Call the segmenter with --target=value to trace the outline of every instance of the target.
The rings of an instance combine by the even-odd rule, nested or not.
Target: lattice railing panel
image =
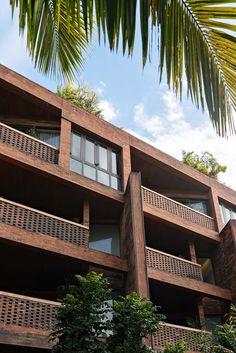
[[[8,293],[0,292],[0,323],[7,325],[13,325],[32,328],[42,330],[51,331],[55,326],[57,313],[59,304],[51,302],[44,301],[39,299],[29,298],[21,296],[12,295]]]
[[[142,187],[142,193],[143,201],[148,204],[176,215],[188,221],[199,225],[208,229],[215,230],[215,224],[214,219],[180,203],[155,192],[144,187]]]
[[[0,221],[6,224],[10,225],[33,232],[36,232],[49,235],[57,238],[66,242],[68,242],[84,247],[88,247],[89,235],[89,229],[82,225],[71,222],[31,208],[0,198]]]
[[[22,151],[33,155],[48,162],[56,164],[58,163],[58,150],[54,147],[47,144],[28,135],[10,127],[4,124],[0,123],[0,141],[10,145]]]
[[[164,346],[166,342],[177,343],[182,340],[186,343],[186,346],[188,350],[196,352],[201,352],[202,347],[201,342],[203,342],[203,336],[209,334],[205,331],[198,330],[189,328],[185,328],[180,326],[168,324],[161,324],[158,329],[158,330],[153,336],[153,349],[157,349]]]
[[[166,271],[182,277],[185,277],[197,280],[202,281],[202,275],[201,266],[197,264],[191,262],[166,253],[149,248],[146,248],[146,259],[148,267],[156,268],[162,271]]]

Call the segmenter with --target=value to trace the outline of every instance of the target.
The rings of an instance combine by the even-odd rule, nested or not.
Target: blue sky
[[[118,54],[112,53],[102,45],[99,47],[95,39],[86,60],[83,69],[78,77],[78,81],[87,84],[101,96],[101,107],[107,120],[119,127],[123,127],[131,133],[143,139],[176,158],[181,159],[181,151],[186,150],[199,152],[207,150],[213,154],[222,163],[228,166],[227,172],[221,176],[221,180],[236,190],[236,137],[229,138],[228,140],[217,137],[212,127],[207,113],[203,114],[185,96],[181,104],[168,89],[164,81],[159,86],[158,75],[158,67],[157,52],[153,52],[152,62],[147,64],[143,71],[141,57],[141,41],[137,35],[134,54],[132,58]],[[9,0],[2,0],[0,18],[0,63],[14,70],[49,89],[55,91],[58,83],[43,76],[35,70],[26,51],[25,39],[18,36],[18,28],[17,15],[12,22]]]

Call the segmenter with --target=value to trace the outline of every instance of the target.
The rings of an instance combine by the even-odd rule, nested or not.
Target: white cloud
[[[100,108],[105,119],[106,120],[110,122],[114,121],[117,117],[118,113],[118,111],[114,106],[112,102],[107,100],[101,100],[99,104],[99,108]]]
[[[178,159],[182,158],[182,150],[199,152],[210,151],[220,163],[227,166],[227,172],[220,175],[221,181],[232,188],[236,190],[236,136],[227,139],[218,137],[214,131],[209,121],[201,123],[197,126],[193,126],[184,119],[184,108],[182,109],[174,94],[167,92],[163,94],[162,99],[165,105],[164,110],[167,114],[162,116],[154,115],[148,115],[145,111],[144,105],[140,103],[134,107],[133,119],[135,126],[130,133],[134,134],[138,137],[152,144],[157,148]]]
[[[163,100],[166,106],[167,118],[170,121],[175,121],[180,119],[183,117],[183,113],[182,108],[177,100],[175,95],[174,93],[170,91],[166,91],[162,96],[162,100]]]

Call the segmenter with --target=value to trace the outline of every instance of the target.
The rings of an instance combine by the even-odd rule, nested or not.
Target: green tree
[[[150,334],[156,332],[160,321],[164,320],[164,316],[156,313],[156,307],[147,299],[143,299],[136,293],[131,293],[124,298],[121,297],[113,302],[113,310],[112,329],[113,333],[110,339],[110,351],[113,353],[139,353],[152,352],[151,348],[146,346],[143,339],[147,339]]]
[[[165,318],[161,315],[156,313],[156,307],[149,300],[141,298],[140,294],[132,293],[124,297],[120,297],[112,302],[111,291],[107,280],[101,275],[91,272],[84,277],[80,276],[75,276],[75,284],[69,285],[68,292],[62,301],[62,305],[59,309],[56,326],[51,339],[57,338],[57,342],[54,346],[52,352],[57,353],[136,353],[152,352],[153,351],[144,345],[143,340],[150,334],[156,331],[160,321]]]
[[[184,341],[181,341],[176,344],[174,343],[166,343],[165,348],[163,352],[164,353],[186,353],[187,351],[186,345]]]
[[[90,87],[82,86],[78,85],[77,87],[73,87],[70,80],[67,84],[63,89],[60,85],[57,88],[57,94],[61,97],[67,100],[85,110],[101,118],[104,118],[99,107],[99,98],[96,93],[89,88]]]
[[[63,77],[69,78],[82,67],[83,55],[92,37],[93,27],[97,28],[99,43],[102,36],[108,39],[110,50],[118,50],[120,38],[124,52],[132,55],[135,44],[137,9],[139,10],[143,65],[151,55],[152,46],[156,43],[159,53],[160,81],[165,70],[168,84],[181,98],[184,74],[186,76],[188,93],[195,105],[203,108],[206,104],[214,127],[220,136],[235,132],[233,113],[236,109],[236,66],[235,61],[236,43],[235,38],[236,24],[231,24],[229,20],[235,20],[236,7],[227,6],[233,0],[160,0],[156,1],[140,0],[29,0],[10,0],[13,12],[19,6],[19,23],[20,33],[27,29],[27,47],[36,67],[45,74],[55,74],[59,72]],[[153,42],[154,31],[159,34],[158,41]]]
[[[192,151],[190,152],[182,151],[182,160],[185,164],[190,166],[196,169],[204,174],[209,176],[216,180],[218,180],[218,174],[222,172],[222,173],[226,172],[227,168],[226,166],[219,164],[212,154],[206,151],[204,152],[200,155],[197,154]]]
[[[110,309],[107,301],[110,299],[111,290],[109,288],[108,281],[101,275],[99,275],[94,272],[90,272],[86,277],[75,276],[75,284],[68,286],[68,293],[62,301],[62,305],[59,309],[56,327],[52,335],[52,338],[57,337],[58,341],[51,352],[56,353],[82,353],[86,352],[91,353],[106,353],[107,344],[105,340],[107,337],[107,331],[109,328],[109,321],[105,320]]]

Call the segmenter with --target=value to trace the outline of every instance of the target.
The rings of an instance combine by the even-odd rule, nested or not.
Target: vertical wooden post
[[[122,187],[124,192],[126,189],[129,177],[130,174],[132,170],[131,165],[131,155],[130,146],[128,145],[124,145],[122,149]]]
[[[223,224],[220,209],[219,200],[216,192],[214,188],[212,186],[211,189],[209,193],[210,204],[212,212],[213,218],[215,219],[216,229],[219,233],[222,230],[223,226]]]
[[[145,235],[144,224],[144,220],[141,191],[141,182],[140,173],[131,173],[130,175],[126,193],[126,198],[121,223],[121,229],[123,230],[122,239],[122,252],[128,260],[129,271],[127,276],[126,289],[127,293],[135,291],[147,298],[149,294],[146,261]]]
[[[61,118],[61,122],[60,141],[59,160],[59,165],[64,168],[69,169],[70,167],[70,155],[71,135],[71,122],[63,118]]]
[[[199,323],[201,327],[201,328],[205,328],[205,317],[204,308],[203,304],[202,299],[199,299],[197,304],[198,308],[198,313]]]
[[[83,225],[89,227],[90,223],[90,206],[89,201],[84,201],[83,206]]]
[[[195,245],[193,241],[189,241],[188,245],[189,245],[190,260],[195,263],[197,263],[197,259]]]

